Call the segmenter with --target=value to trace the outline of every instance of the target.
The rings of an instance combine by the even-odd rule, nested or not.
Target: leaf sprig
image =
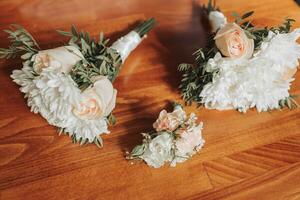
[[[220,11],[219,7],[217,7],[216,2],[216,0],[209,0],[207,4],[208,5],[203,5],[202,8],[207,15],[211,12],[214,11]]]
[[[72,136],[70,133],[66,132],[64,128],[59,128],[58,134],[61,135],[63,134],[69,136],[71,138],[72,142],[72,143],[77,144],[78,144],[79,142],[80,146],[85,145],[89,143],[89,139],[87,138],[81,138],[77,139],[74,133]],[[94,143],[98,148],[102,148],[103,146],[103,140],[100,136],[96,136],[91,143]]]
[[[239,24],[245,31],[248,37],[254,39],[255,49],[259,48],[261,44],[267,37],[270,31],[281,34],[288,33],[290,32],[292,25],[295,21],[294,19],[286,18],[282,24],[277,27],[267,27],[259,28],[255,27],[252,23],[248,18],[252,16],[254,13],[254,11],[249,11],[251,12],[247,12],[241,16],[239,14],[235,12],[232,14],[235,19],[235,23]]]
[[[215,33],[213,33],[208,37],[208,42],[206,47],[202,49],[202,47],[192,54],[195,56],[195,64],[190,64],[184,63],[179,65],[178,70],[183,72],[181,83],[179,87],[181,90],[181,94],[187,105],[191,105],[193,101],[200,107],[202,98],[199,96],[204,87],[207,83],[212,82],[214,76],[217,76],[218,70],[210,72],[207,71],[206,68],[207,61],[215,55],[218,51],[218,50],[214,42]]]
[[[300,107],[296,100],[295,100],[297,96],[293,95],[290,95],[290,96],[286,98],[279,101],[279,104],[281,109],[285,107],[289,108],[290,110],[295,109]]]
[[[151,18],[149,19],[144,22],[143,22],[140,24],[134,29],[140,36],[142,38],[155,26],[156,22],[157,21],[153,18]]]
[[[78,87],[83,90],[93,84],[93,77],[101,75],[106,76],[109,80],[113,82],[118,74],[122,63],[119,53],[112,49],[107,46],[109,39],[105,39],[104,35],[101,31],[98,41],[90,36],[89,33],[77,30],[75,26],[72,25],[71,32],[61,31],[57,31],[61,34],[66,36],[71,37],[69,41],[69,45],[73,46],[80,50],[84,57],[85,58],[76,63],[71,72],[71,76],[73,80],[77,83]]]
[[[31,58],[32,56],[38,52],[40,48],[39,46],[31,34],[21,26],[14,24],[13,23],[9,29],[3,31],[9,34],[8,39],[10,40],[11,44],[7,49],[5,48],[0,48],[0,58],[7,58],[5,59],[16,58],[19,54],[23,60],[27,60]]]

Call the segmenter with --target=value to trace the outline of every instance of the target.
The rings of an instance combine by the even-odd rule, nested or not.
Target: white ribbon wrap
[[[215,32],[219,29],[223,27],[227,24],[227,19],[222,12],[216,11],[211,11],[209,14],[209,20],[212,27],[212,31]]]
[[[122,37],[112,44],[111,48],[116,50],[120,55],[123,63],[124,63],[127,58],[132,51],[140,44],[142,39],[141,38],[137,32],[133,31],[132,31],[128,33],[128,34],[123,37]]]

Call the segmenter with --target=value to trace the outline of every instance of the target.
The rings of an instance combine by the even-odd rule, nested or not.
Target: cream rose
[[[43,69],[46,68],[51,67],[56,69],[60,69],[60,71],[65,73],[69,73],[74,65],[80,60],[84,58],[80,51],[76,48],[72,46],[62,46],[64,47],[60,47],[52,49],[40,51],[35,55],[32,58],[33,63],[34,61],[33,68],[35,72],[40,74]]]
[[[79,108],[74,108],[73,113],[78,117],[84,119],[99,119],[108,116],[112,111],[115,107],[116,101],[116,96],[117,92],[113,87],[112,83],[104,76],[98,76],[94,83],[92,87],[87,88],[82,94],[82,99],[80,103]]]
[[[173,140],[171,135],[168,133],[164,132],[153,139],[146,147],[144,154],[142,155],[142,159],[144,159],[147,164],[155,168],[158,168],[164,165],[165,162],[173,160],[172,159],[172,153],[171,155],[172,144]]]
[[[228,23],[222,28],[218,31],[215,37],[215,41],[216,45],[223,55],[227,57],[234,58],[248,58],[252,57],[254,49],[254,40],[247,37],[247,36],[244,31],[241,27],[234,23]]]
[[[153,125],[153,126],[157,132],[164,131],[164,130],[169,131],[173,131],[183,122],[186,117],[185,113],[179,105],[172,113],[167,113],[167,111],[166,110],[162,110],[159,115],[159,117]]]

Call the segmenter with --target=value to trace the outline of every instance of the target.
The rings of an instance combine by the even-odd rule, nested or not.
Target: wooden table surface
[[[96,36],[102,30],[114,39],[126,32],[138,21],[152,16],[156,17],[159,24],[156,28],[128,59],[114,86],[118,89],[117,107],[114,112],[118,121],[117,125],[111,129],[112,134],[103,136],[105,144],[104,149],[99,149],[94,145],[80,146],[72,143],[68,136],[58,136],[56,128],[49,126],[43,118],[30,112],[17,86],[9,77],[12,70],[21,67],[20,60],[10,61],[0,60],[0,200],[19,199],[23,200],[52,199],[140,199],[202,199],[289,200],[300,199],[300,110],[286,110],[258,114],[254,109],[244,114],[234,111],[217,111],[187,107],[188,112],[194,111],[204,123],[203,133],[206,143],[203,150],[192,159],[174,168],[166,167],[154,169],[141,162],[132,164],[124,159],[124,153],[142,140],[140,132],[150,130],[153,122],[161,109],[170,108],[169,100],[181,100],[178,88],[180,76],[176,70],[179,63],[192,61],[192,54],[195,49],[204,45],[206,37],[207,22],[202,18],[196,2],[188,0],[109,0],[71,0],[67,1],[53,0],[0,0],[0,30],[7,28],[10,23],[22,24],[35,36],[43,48],[52,48],[60,45],[66,40],[54,31],[60,29],[67,30],[72,23]],[[219,0],[218,3],[228,17],[232,11],[245,12],[251,10],[255,10],[254,23],[260,26],[279,24],[286,16],[299,20],[294,26],[300,26],[300,7],[292,0]],[[297,72],[297,80],[293,82],[292,94],[300,94],[300,72]],[[0,47],[8,46],[6,33],[0,32]]]

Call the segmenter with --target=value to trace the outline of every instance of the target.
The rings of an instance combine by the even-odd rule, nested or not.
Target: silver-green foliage
[[[71,32],[59,31],[58,32],[63,35],[70,37],[68,44],[77,48],[83,54],[84,58],[75,64],[70,74],[72,78],[77,84],[79,88],[83,90],[93,84],[92,78],[100,75],[107,76],[108,79],[113,82],[118,74],[122,63],[119,53],[112,49],[107,46],[109,39],[105,39],[104,34],[101,32],[99,35],[99,39],[97,40],[91,37],[88,32],[79,31],[72,25]]]

